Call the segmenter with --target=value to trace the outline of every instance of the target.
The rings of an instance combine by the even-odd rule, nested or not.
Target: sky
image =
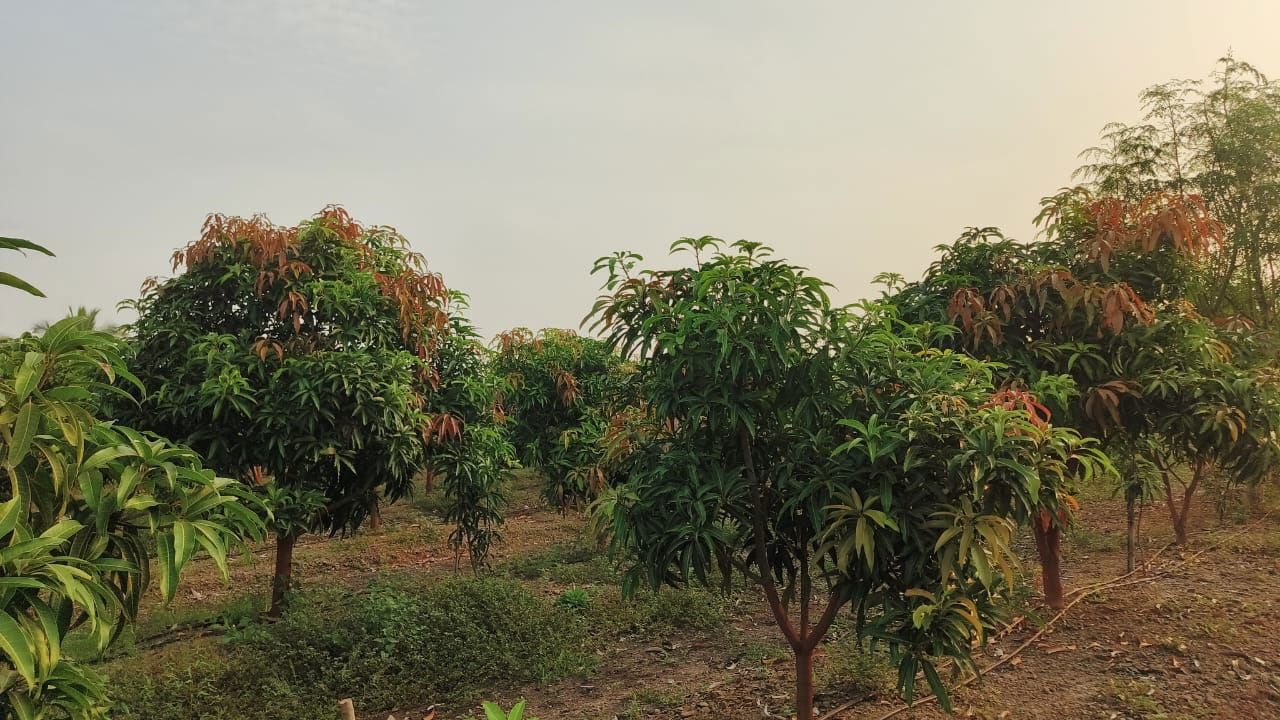
[[[666,248],[682,235],[761,241],[835,285],[834,298],[847,303],[877,293],[870,279],[885,270],[916,278],[933,259],[933,246],[952,240],[967,226],[998,225],[1017,237],[1031,237],[1038,199],[1064,185],[1105,122],[1138,119],[1138,92],[1157,81],[1206,75],[1228,50],[1271,74],[1280,73],[1280,1],[919,2],[511,0],[507,2],[371,0],[171,2],[0,2],[0,234],[48,245],[58,256],[0,254],[0,266],[45,290],[47,299],[0,291],[0,334],[16,333],[78,305],[101,308],[109,320],[148,276],[169,274],[170,252],[197,238],[206,213],[265,214],[279,224],[295,224],[330,203],[342,204],[363,224],[396,226],[450,286],[471,295],[471,317],[486,336],[513,327],[578,327],[603,281],[589,272],[595,258],[625,248],[666,266]]]

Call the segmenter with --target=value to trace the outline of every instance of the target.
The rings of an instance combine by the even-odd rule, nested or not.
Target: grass
[[[604,649],[621,638],[644,638],[721,628],[731,615],[735,598],[702,588],[643,590],[625,599],[619,588],[620,575],[597,544],[581,538],[508,559],[485,576],[425,575],[417,571],[386,571],[370,584],[331,583],[301,586],[282,620],[270,624],[261,617],[261,593],[251,593],[220,602],[150,611],[134,633],[141,639],[180,625],[215,624],[221,632],[144,650],[127,636],[97,668],[106,675],[116,703],[112,716],[123,720],[187,720],[195,707],[208,720],[308,720],[332,716],[335,699],[351,696],[363,715],[385,717],[387,713],[435,703],[452,716],[506,691],[594,673]],[[394,548],[440,544],[443,528],[436,518],[442,506],[439,492],[420,492],[411,507],[398,510],[402,522],[390,522],[384,529],[344,539],[333,551],[378,559]],[[510,480],[516,501],[536,502],[537,479],[518,474]],[[97,657],[88,641],[71,644],[77,657]],[[656,708],[662,704],[657,696],[635,698]]]
[[[825,655],[816,672],[818,687],[825,691],[859,696],[890,697],[895,691],[895,670],[883,652],[875,652],[859,646],[854,637],[850,636],[825,645]]]
[[[292,607],[278,623],[265,624],[238,599],[221,611],[231,629],[222,638],[187,642],[104,664],[117,702],[114,717],[124,720],[185,720],[197,706],[208,720],[307,720],[331,716],[334,700],[351,696],[363,712],[385,715],[388,711],[438,702],[455,710],[509,689],[594,672],[601,649],[620,636],[651,636],[673,631],[717,629],[728,620],[732,600],[714,591],[696,588],[643,591],[625,600],[616,584],[617,576],[596,547],[576,541],[508,561],[495,573],[481,577],[455,578],[424,587],[422,575],[388,572],[367,588],[317,587],[297,593]],[[180,620],[185,621],[219,615],[213,608]]]
[[[769,664],[775,663],[789,659],[791,655],[790,651],[779,643],[769,643],[758,641],[749,641],[742,647],[742,661],[752,665]]]
[[[1070,555],[1077,551],[1085,553],[1106,553],[1119,551],[1123,547],[1124,539],[1117,533],[1096,530],[1080,522],[1076,522],[1071,525],[1066,533],[1066,549]]]
[[[307,720],[331,716],[334,699],[350,696],[371,712],[429,702],[468,703],[495,690],[527,683],[544,683],[593,669],[595,657],[585,650],[586,629],[573,613],[556,608],[549,600],[519,583],[504,578],[456,579],[425,589],[385,580],[353,598],[350,591],[328,590],[301,594],[282,620],[272,625],[256,625],[230,635],[223,645],[188,646],[169,657],[155,657],[152,672],[139,672],[137,660],[114,663],[106,669],[118,701],[114,718],[185,719],[197,707],[208,720]]]
[[[1193,720],[1194,716],[1183,714],[1170,714],[1155,696],[1158,688],[1149,681],[1142,679],[1133,680],[1114,680],[1111,685],[1112,701],[1107,704],[1119,712],[1119,717],[1147,720]]]
[[[245,627],[257,621],[263,612],[264,598],[256,592],[237,595],[214,604],[205,605],[157,606],[145,613],[135,625],[127,626],[117,641],[110,646],[107,656],[112,658],[137,653],[137,645],[172,630],[208,627],[226,629]],[[96,643],[84,627],[70,633],[61,650],[72,658],[90,661],[100,660],[100,655]]]
[[[544,550],[516,557],[506,561],[498,567],[498,572],[523,580],[544,580],[560,585],[612,584],[617,581],[618,574],[600,549],[585,539],[579,539],[573,542],[555,544]]]
[[[649,711],[670,708],[677,706],[681,703],[682,699],[680,695],[674,691],[651,688],[643,688],[632,693],[626,707],[619,717],[629,720],[647,717]]]
[[[636,636],[651,636],[678,629],[709,630],[719,628],[728,620],[730,600],[717,592],[699,588],[666,589],[656,592],[644,590],[629,599],[624,599],[618,587],[606,586],[597,588],[593,591],[590,604],[585,614],[591,632],[596,635],[611,636],[625,635]]]

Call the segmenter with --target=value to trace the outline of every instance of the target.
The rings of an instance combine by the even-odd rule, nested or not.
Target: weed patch
[[[453,580],[425,590],[404,583],[384,580],[356,599],[349,592],[331,591],[301,594],[279,623],[255,626],[230,635],[222,647],[184,648],[180,660],[150,675],[137,672],[136,664],[108,668],[118,702],[115,717],[154,720],[186,720],[197,707],[208,720],[308,720],[332,716],[334,699],[353,696],[358,707],[377,712],[428,702],[451,704],[470,702],[495,690],[524,683],[543,683],[591,669],[592,660],[582,647],[587,634],[578,618],[516,582],[499,578]]]

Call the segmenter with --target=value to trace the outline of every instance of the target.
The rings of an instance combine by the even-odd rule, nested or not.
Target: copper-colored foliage
[[[953,322],[958,318],[961,320],[963,328],[967,331],[971,330],[975,317],[986,310],[983,297],[976,288],[961,288],[954,293],[949,304],[948,314]]]
[[[1249,318],[1243,315],[1236,315],[1215,317],[1212,322],[1217,326],[1229,331],[1242,332],[1248,331],[1254,329],[1255,323]]]
[[[259,465],[255,465],[251,469],[250,473],[252,481],[255,486],[261,486],[266,484],[270,480],[270,476],[267,472],[265,468]]]
[[[1103,295],[1101,321],[1102,327],[1114,333],[1118,333],[1123,329],[1126,317],[1132,317],[1141,325],[1151,325],[1155,319],[1154,313],[1127,283],[1119,283],[1106,288]]]
[[[1105,273],[1109,271],[1112,254],[1120,250],[1152,251],[1167,241],[1176,251],[1188,255],[1198,255],[1223,239],[1224,226],[1210,215],[1202,196],[1157,191],[1136,203],[1127,203],[1117,198],[1108,197],[1095,200],[1086,205],[1085,213],[1096,226],[1096,233],[1087,246],[1087,259],[1099,263]]]
[[[1019,280],[1015,286],[1001,285],[994,288],[985,299],[976,288],[962,288],[954,293],[949,303],[948,312],[950,320],[958,323],[973,343],[977,344],[988,338],[993,343],[1001,342],[1004,325],[1010,321],[1021,304],[1035,313],[1048,313],[1054,327],[1063,326],[1074,311],[1083,310],[1086,325],[1090,327],[1097,321],[1099,332],[1118,333],[1123,330],[1127,318],[1146,326],[1154,322],[1154,312],[1126,282],[1107,285],[1080,282],[1068,271],[1061,269],[1045,269]]]
[[[578,382],[572,373],[560,369],[555,376],[555,383],[558,395],[562,403],[566,406],[571,406],[575,401],[579,393]]]
[[[495,341],[501,353],[508,354],[521,347],[529,343],[533,337],[533,333],[527,328],[516,328],[500,333],[495,337]]]
[[[1040,402],[1036,395],[1026,390],[1010,389],[1005,389],[998,392],[987,402],[983,404],[981,408],[999,407],[1008,410],[1024,410],[1029,417],[1031,423],[1037,427],[1046,427],[1052,419],[1052,412]]]
[[[949,304],[948,313],[952,323],[959,319],[962,327],[975,343],[979,343],[985,335],[994,343],[999,343],[1001,339],[1002,322],[996,314],[988,310],[985,300],[976,288],[962,288],[954,293]],[[1008,308],[998,302],[994,305],[1004,311]]]
[[[347,244],[356,244],[365,231],[350,215],[342,206],[331,204],[324,208],[317,214],[317,218],[321,220],[326,228],[334,232]]]
[[[461,435],[463,427],[463,421],[455,415],[448,413],[441,413],[432,416],[423,431],[423,440],[429,444],[433,442],[446,442],[450,440],[458,439]]]
[[[1013,303],[1015,299],[1015,291],[1007,285],[999,285],[992,290],[988,296],[988,301],[991,307],[998,310],[1004,322],[1008,322],[1011,319]]]
[[[625,455],[630,451],[632,444],[631,424],[635,421],[637,410],[627,409],[616,413],[610,418],[610,422],[604,436],[604,443],[606,448],[605,461],[609,462]]]
[[[260,338],[252,345],[252,351],[254,355],[258,356],[260,360],[265,360],[269,354],[275,354],[281,362],[284,358],[284,349],[282,344],[277,341],[264,338]]]
[[[175,271],[180,267],[192,268],[210,260],[220,247],[237,247],[242,249],[246,259],[260,270],[273,266],[283,267],[289,260],[288,251],[295,247],[298,229],[273,225],[265,215],[259,214],[246,218],[231,216],[216,213],[208,215],[203,225],[200,239],[175,252],[172,257],[172,266]]]
[[[1120,425],[1122,421],[1119,412],[1121,400],[1124,396],[1141,397],[1141,393],[1135,381],[1117,379],[1089,388],[1085,397],[1085,410],[1087,415],[1100,426],[1105,426],[1109,424]]]
[[[341,206],[329,205],[316,214],[312,222],[357,251],[363,269],[371,270],[382,294],[396,305],[404,338],[413,343],[420,357],[427,359],[434,348],[437,336],[448,324],[448,291],[440,274],[427,271],[425,259],[420,254],[406,249],[407,241],[389,227],[364,228]],[[260,296],[272,291],[279,300],[277,316],[291,324],[295,332],[299,332],[310,308],[307,296],[291,287],[294,282],[311,274],[314,270],[298,256],[300,232],[306,226],[288,227],[274,225],[264,214],[246,218],[211,213],[205,220],[200,238],[172,255],[173,269],[195,267],[212,260],[219,249],[232,248],[240,252],[243,260],[259,270],[254,291]],[[374,250],[365,239],[371,232],[399,247],[405,266],[394,273],[379,272],[374,267]]]
[[[139,294],[145,296],[157,290],[161,286],[163,278],[156,276],[148,276],[141,284]]]
[[[374,277],[384,297],[393,301],[399,309],[399,320],[405,339],[418,339],[420,351],[432,349],[431,343],[436,333],[444,329],[448,321],[447,313],[444,308],[448,293],[440,275],[407,268],[397,274],[391,275],[374,272]]]

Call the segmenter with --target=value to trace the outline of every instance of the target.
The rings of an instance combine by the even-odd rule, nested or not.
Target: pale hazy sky
[[[41,286],[48,300],[0,292],[0,333],[14,333],[77,304],[113,309],[150,275],[167,273],[169,252],[195,238],[206,212],[267,213],[275,222],[293,224],[329,203],[343,203],[362,223],[394,225],[453,286],[472,295],[472,316],[486,335],[517,325],[577,327],[600,283],[587,273],[595,258],[618,248],[657,257],[678,236],[707,234],[765,242],[837,285],[843,302],[866,296],[873,275],[890,269],[915,278],[931,260],[933,245],[951,240],[965,225],[996,225],[1025,238],[1040,197],[1063,185],[1104,122],[1136,119],[1138,91],[1168,78],[1204,76],[1228,49],[1269,73],[1280,73],[1280,1],[941,2],[441,1],[16,2],[0,0],[0,233],[48,244],[59,257],[0,255],[0,266]]]

